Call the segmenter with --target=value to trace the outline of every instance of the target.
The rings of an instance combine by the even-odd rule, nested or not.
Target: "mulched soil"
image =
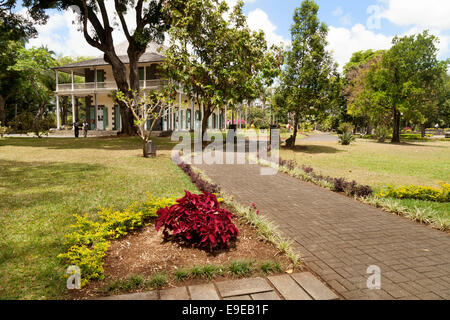
[[[172,241],[164,241],[162,233],[156,231],[153,224],[124,238],[112,242],[104,261],[105,279],[101,281],[93,281],[81,290],[71,293],[71,299],[89,299],[106,295],[100,291],[108,284],[119,279],[126,279],[133,275],[148,277],[156,273],[172,274],[178,269],[188,269],[196,265],[201,266],[208,264],[221,265],[238,260],[252,260],[258,263],[266,261],[277,262],[281,264],[283,272],[292,268],[290,260],[271,244],[260,238],[254,228],[242,222],[235,216],[234,221],[239,231],[238,239],[230,249],[211,252]],[[168,287],[172,287],[202,283],[206,283],[205,279],[193,279],[182,282],[178,282],[170,276]],[[214,279],[218,281],[232,279],[231,275],[226,274]],[[146,290],[135,290],[135,292]]]

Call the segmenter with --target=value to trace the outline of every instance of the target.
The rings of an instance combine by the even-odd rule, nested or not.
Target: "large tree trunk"
[[[400,127],[401,115],[399,111],[395,108],[394,109],[393,128],[393,136],[391,142],[392,143],[400,143]]]
[[[0,95],[0,122],[1,126],[6,126],[6,98]]]
[[[113,49],[104,54],[105,61],[111,64],[114,78],[116,82],[118,89],[125,94],[129,94],[129,90],[130,88],[127,79],[125,66],[119,58],[115,53],[114,49]],[[136,129],[134,125],[134,119],[132,113],[123,102],[119,101],[118,102],[120,109],[120,113],[122,121],[122,128],[121,133],[128,135],[136,135]]]
[[[426,126],[425,124],[421,124],[420,127],[421,133],[421,137],[424,138],[426,137]]]
[[[203,112],[202,127],[202,141],[204,141],[205,137],[205,133],[207,132],[207,128],[209,117],[210,117],[212,113],[212,109],[210,105],[206,106],[204,104],[203,108]]]
[[[299,121],[299,117],[296,115],[295,114],[294,121],[294,130],[293,134],[286,142],[286,147],[293,149],[295,148],[296,143],[296,139],[298,132]]]

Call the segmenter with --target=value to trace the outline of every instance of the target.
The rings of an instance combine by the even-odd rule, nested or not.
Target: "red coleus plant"
[[[172,236],[185,241],[196,244],[203,248],[215,249],[228,248],[231,241],[235,240],[238,235],[238,230],[232,221],[232,213],[220,207],[220,205],[215,195],[211,193],[195,194],[185,191],[185,197],[178,199],[176,204],[170,207],[161,208],[157,211],[158,217],[155,223],[156,230],[158,231],[162,228],[165,239]]]

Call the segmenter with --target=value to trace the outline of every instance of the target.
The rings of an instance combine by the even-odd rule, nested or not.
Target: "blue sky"
[[[319,7],[319,18],[329,26],[329,33],[328,37],[329,47],[341,68],[348,60],[353,52],[360,50],[373,49],[386,49],[390,47],[392,37],[396,35],[409,35],[428,29],[440,38],[441,42],[438,46],[440,59],[450,58],[450,0],[317,0]],[[244,11],[248,17],[249,26],[254,30],[262,29],[265,33],[269,43],[289,43],[290,39],[289,29],[292,22],[292,16],[295,8],[301,5],[301,0],[245,0]],[[59,12],[53,11],[47,25],[38,26],[39,36],[35,39],[31,40],[29,45],[46,45],[59,54],[72,55],[97,56],[101,53],[88,45],[84,39],[82,34],[72,22],[75,14],[70,11],[66,12]],[[126,40],[119,30],[115,35],[115,42],[119,42]],[[226,0],[232,6],[238,0]],[[127,20],[132,21],[134,17],[130,16]]]

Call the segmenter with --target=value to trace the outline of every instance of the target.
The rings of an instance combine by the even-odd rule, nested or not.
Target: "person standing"
[[[73,124],[74,128],[75,138],[78,138],[79,136],[79,126],[77,122],[74,122]]]
[[[88,133],[88,127],[89,125],[87,121],[85,120],[83,123],[83,128],[84,138],[86,138]]]

